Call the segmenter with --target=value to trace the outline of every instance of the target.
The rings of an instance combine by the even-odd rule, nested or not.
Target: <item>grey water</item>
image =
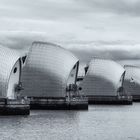
[[[0,117],[0,140],[140,140],[140,103],[136,103],[131,106],[121,106],[123,105],[117,106],[111,106],[95,105],[89,106],[89,111],[50,111],[46,110],[42,111],[31,111],[31,116],[11,116],[5,117],[7,116]]]

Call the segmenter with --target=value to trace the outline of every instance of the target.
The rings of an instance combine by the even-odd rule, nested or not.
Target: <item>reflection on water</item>
[[[89,111],[31,111],[31,115],[27,117],[20,117],[22,116],[14,117],[16,116],[10,117],[0,117],[0,140],[94,140],[140,140],[140,103],[136,103],[132,106],[94,106],[89,106]]]

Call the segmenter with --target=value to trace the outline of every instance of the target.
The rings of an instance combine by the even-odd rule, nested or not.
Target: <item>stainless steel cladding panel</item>
[[[83,93],[86,95],[107,96],[114,96],[118,95],[117,91],[120,86],[121,88],[123,79],[122,77],[125,71],[123,67],[117,63],[111,60],[98,59],[94,59],[89,63],[89,67],[86,75],[82,83],[81,84]]]
[[[5,47],[1,45],[0,46],[0,98],[2,98],[7,97],[7,93],[8,89],[9,80],[11,73],[12,70],[14,66],[19,59],[20,58],[19,54],[15,51],[11,49]]]
[[[38,42],[34,42],[31,48],[30,49],[27,59],[26,64],[23,70],[22,77],[22,79],[24,90],[22,93],[22,96],[41,97],[63,97],[66,95],[65,90],[66,92],[66,86],[68,78],[75,64],[78,63],[78,60],[73,54],[66,50],[56,45],[49,43]]]
[[[124,82],[124,87],[129,94],[134,95],[140,95],[140,67],[130,66],[125,66],[126,72]]]

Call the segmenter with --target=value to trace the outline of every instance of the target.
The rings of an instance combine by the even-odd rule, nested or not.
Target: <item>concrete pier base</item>
[[[72,110],[88,110],[88,98],[86,97],[74,97],[70,99],[69,105],[69,109]]]
[[[88,102],[87,98],[83,99],[85,98],[75,97],[77,98],[72,98],[68,100],[67,98],[47,98],[41,97],[43,98],[39,97],[41,98],[36,97],[32,98],[30,96],[30,108],[36,110],[88,110]]]
[[[132,95],[134,103],[135,102],[140,102],[140,95]]]
[[[0,115],[29,115],[30,113],[30,109],[29,100],[23,99],[13,99],[15,100],[11,99],[0,99]]]
[[[112,104],[117,105],[132,105],[133,101],[132,96],[88,96],[88,103],[91,104],[103,104],[106,105],[104,104],[110,105],[114,105]]]

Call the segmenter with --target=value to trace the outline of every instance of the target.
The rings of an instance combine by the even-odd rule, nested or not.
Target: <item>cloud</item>
[[[61,19],[66,18],[68,19],[72,17],[72,18],[84,12],[86,12],[85,7],[85,6],[80,5],[74,0],[68,1],[70,0],[62,0],[58,1],[54,0],[41,0],[37,1],[31,0],[30,1],[26,0],[22,1],[23,0],[11,0],[13,1],[5,0],[0,0],[1,4],[0,7],[1,11],[0,16],[3,17],[1,16],[10,17],[8,16],[15,18],[23,18],[40,19]]]
[[[79,2],[81,2],[89,7],[94,9],[94,11],[99,12],[105,12],[110,13],[119,14],[120,16],[124,14],[124,15],[135,16],[133,15],[138,16],[140,15],[140,1],[138,0],[116,0],[118,1],[110,0],[85,0],[87,1],[83,0],[79,0]]]
[[[87,62],[93,57],[99,57],[115,59],[117,60],[122,59],[139,59],[140,46],[140,42],[139,38],[140,30],[139,26],[140,22],[139,12],[140,6],[139,8],[140,2],[137,0],[120,0],[116,1],[112,0],[61,0],[42,0],[38,1],[30,0],[11,0],[13,1],[5,0],[0,0],[1,5],[0,6],[0,43],[1,43],[12,48],[20,49],[27,51],[32,42],[37,40],[41,41],[45,41],[52,42],[58,44],[67,49],[75,53],[83,62]]]
[[[67,40],[63,41],[61,41],[58,39],[48,35],[47,33],[41,32],[27,32],[15,31],[7,32],[3,31],[5,32],[0,32],[0,43],[4,45],[14,49],[19,49],[17,50],[27,52],[33,41],[38,41],[53,42],[53,43],[61,45],[62,47],[67,49],[73,52],[81,61],[81,62],[86,63],[88,62],[94,57],[106,58],[115,60],[126,59],[140,59],[140,54],[139,56],[140,48],[140,44],[138,44],[134,42],[130,42],[126,40],[124,41],[106,42],[98,40],[91,42],[79,42],[67,43]]]
[[[131,65],[140,67],[140,59],[138,59],[134,60],[136,59],[132,60],[128,59],[130,60],[120,60],[116,62],[120,63],[122,66],[127,65]]]

